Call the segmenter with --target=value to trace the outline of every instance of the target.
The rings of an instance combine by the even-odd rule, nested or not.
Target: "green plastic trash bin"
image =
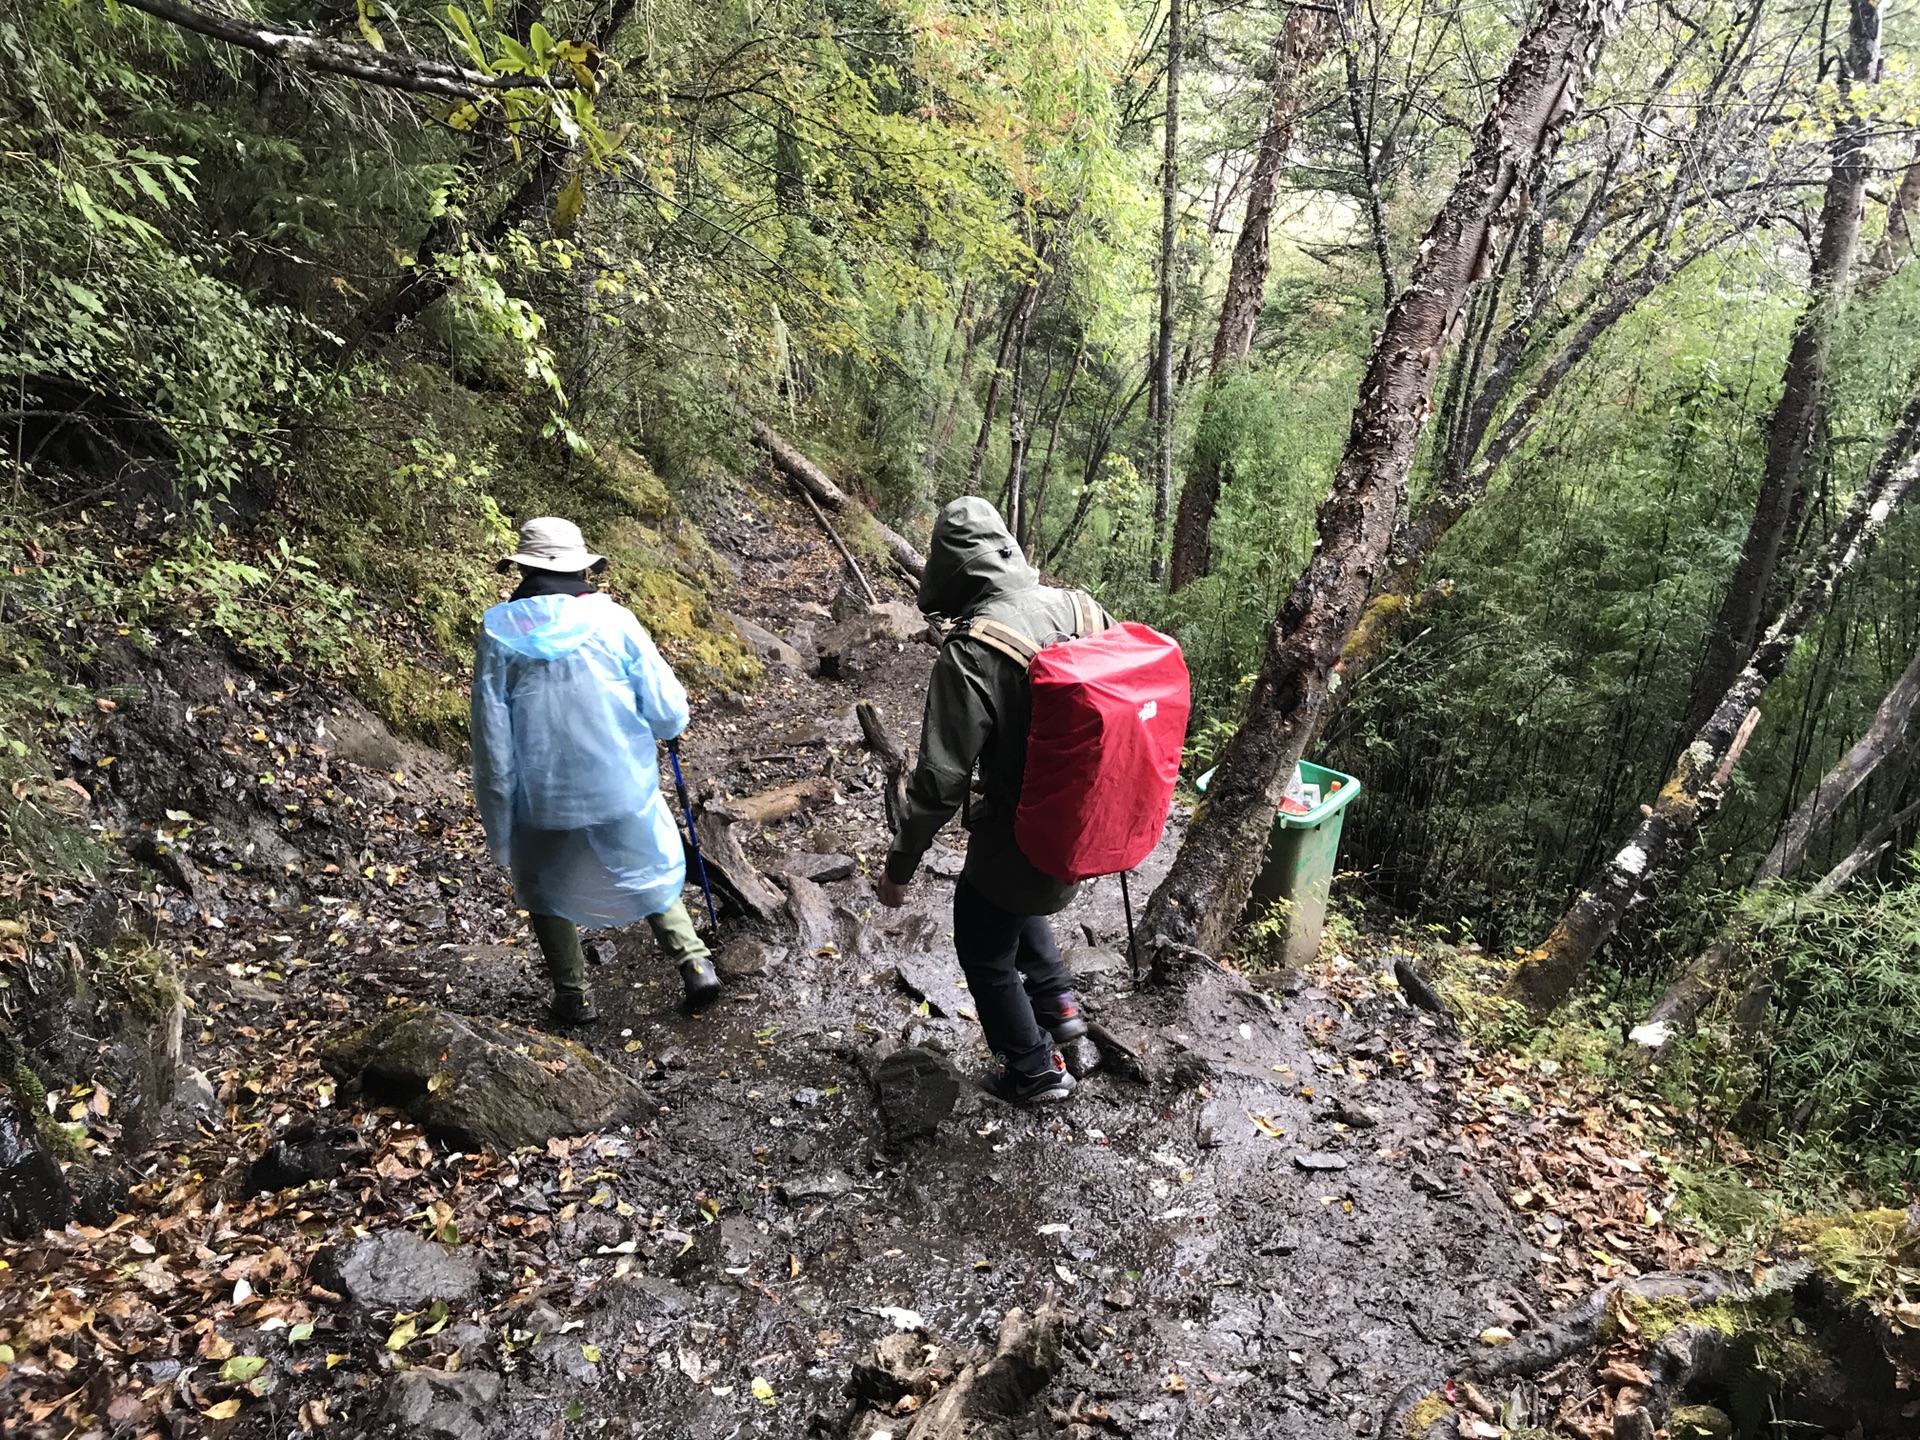
[[[1254,882],[1247,913],[1249,918],[1263,917],[1277,900],[1289,902],[1278,958],[1290,969],[1312,962],[1318,951],[1346,808],[1361,792],[1361,782],[1355,777],[1302,760],[1296,770],[1302,783],[1320,787],[1321,802],[1302,815],[1278,811],[1271,831],[1266,859]],[[1196,783],[1203,792],[1212,776],[1211,770]]]

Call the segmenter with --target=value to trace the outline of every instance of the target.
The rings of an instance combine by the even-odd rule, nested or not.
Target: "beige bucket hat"
[[[580,573],[600,568],[607,563],[605,558],[587,549],[582,532],[575,523],[559,517],[538,517],[525,522],[519,526],[519,551],[500,562],[502,568],[512,565],[562,573]]]

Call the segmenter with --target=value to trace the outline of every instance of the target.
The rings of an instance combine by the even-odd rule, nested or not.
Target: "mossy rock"
[[[395,733],[421,742],[461,760],[468,752],[468,702],[456,682],[429,671],[410,658],[394,658],[382,647],[371,644],[364,646],[353,667],[354,689]]]
[[[645,457],[624,444],[609,442],[598,446],[591,462],[599,470],[602,484],[634,517],[655,522],[665,521],[673,511],[673,502],[663,482]]]
[[[344,1034],[322,1046],[323,1068],[373,1102],[398,1105],[437,1137],[466,1149],[490,1146],[503,1150],[542,1145],[548,1138],[600,1131],[632,1115],[642,1096],[631,1078],[574,1043],[500,1021],[462,1017],[424,1006],[401,1006],[371,1025]]]
[[[1920,1205],[1910,1210],[1890,1209],[1865,1210],[1837,1216],[1815,1215],[1796,1217],[1782,1226],[1779,1239],[1790,1245],[1849,1299],[1883,1299],[1901,1286],[1900,1272],[1920,1273]]]
[[[673,547],[664,537],[631,519],[611,525],[601,543],[611,562],[606,578],[618,597],[633,610],[665,656],[691,688],[752,687],[764,669],[733,626],[713,606],[709,591],[689,578],[671,559]]]

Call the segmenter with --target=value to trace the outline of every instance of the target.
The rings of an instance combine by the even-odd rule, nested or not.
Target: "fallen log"
[[[863,700],[856,706],[856,715],[867,746],[880,761],[886,778],[885,813],[890,830],[897,831],[906,810],[906,784],[907,762],[905,754],[888,729],[882,712],[872,701]]]
[[[825,777],[791,783],[743,797],[729,797],[711,800],[705,806],[706,812],[730,823],[742,823],[757,827],[771,824],[790,817],[802,810],[833,803],[836,792],[833,782]]]
[[[799,492],[818,522],[840,554],[844,564],[851,573],[870,606],[880,604],[879,598],[865,574],[857,559],[829,520],[812,494],[806,488],[796,486]]]
[[[793,444],[756,417],[748,417],[753,439],[766,451],[776,466],[814,502],[828,511],[839,512],[851,509],[865,512],[896,566],[915,580],[923,574],[925,561],[916,548],[903,536],[886,525],[842,491],[828,475]]]

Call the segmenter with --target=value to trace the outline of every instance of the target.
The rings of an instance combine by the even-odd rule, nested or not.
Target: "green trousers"
[[[585,995],[589,990],[586,974],[586,961],[578,925],[562,917],[535,914],[528,917],[543,955],[556,996]],[[685,904],[677,900],[666,912],[647,917],[647,922],[664,954],[676,967],[683,962],[706,957],[710,951],[698,935]]]

